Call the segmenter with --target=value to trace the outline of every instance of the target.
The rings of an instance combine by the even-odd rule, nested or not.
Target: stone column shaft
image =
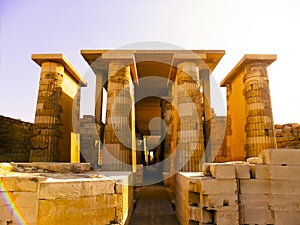
[[[104,137],[105,147],[108,151],[104,152],[103,161],[103,170],[130,170],[130,165],[132,165],[132,149],[128,148],[128,146],[123,145],[122,142],[116,134],[116,132],[121,135],[125,135],[126,143],[132,143],[132,134],[135,139],[135,131],[133,127],[130,135],[125,132],[128,128],[127,126],[132,126],[132,116],[134,116],[134,112],[129,115],[126,114],[128,107],[130,107],[134,101],[133,92],[133,86],[131,78],[130,70],[130,66],[125,63],[121,62],[114,61],[109,63],[108,79],[107,96],[108,94],[107,103],[107,109],[105,130]],[[130,93],[122,94],[117,98],[117,97],[124,88],[130,88]],[[116,116],[117,121],[112,121],[112,113]],[[128,136],[128,140],[126,139]]]
[[[202,94],[200,91],[200,85],[199,74],[196,63],[190,61],[186,61],[178,64],[177,69],[176,81],[177,81],[178,88],[175,93],[177,105],[177,109],[179,117],[177,128],[177,147],[176,156],[177,160],[176,164],[177,168],[182,168],[181,171],[199,171],[200,167],[200,161],[203,155],[204,151],[204,141],[203,130],[202,115],[203,115],[201,106],[202,102]],[[178,89],[182,88],[183,92]]]
[[[244,70],[244,88],[246,104],[246,133],[247,137],[246,142],[246,157],[253,157],[258,156],[263,149],[274,148],[276,147],[276,143],[274,133],[274,128],[272,110],[271,101],[267,71],[266,63],[259,61],[246,64]]]
[[[32,139],[32,150],[30,156],[30,161],[44,161],[48,162],[59,161],[60,154],[59,149],[60,142],[62,141],[62,121],[61,117],[63,110],[61,99],[62,93],[62,83],[64,71],[64,67],[62,64],[53,62],[46,62],[42,64],[39,87],[35,118],[34,127],[34,135]]]

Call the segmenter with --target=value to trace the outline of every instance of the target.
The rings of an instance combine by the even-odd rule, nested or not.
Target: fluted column
[[[244,87],[246,106],[246,150],[246,157],[251,157],[258,156],[263,149],[274,148],[276,147],[274,132],[272,109],[267,70],[267,64],[262,61],[257,61],[246,64],[244,68]]]
[[[200,84],[198,67],[194,61],[185,61],[179,63],[177,66],[176,83],[177,88],[175,90],[176,105],[179,118],[177,128],[177,139],[176,164],[177,168],[182,168],[181,171],[199,171],[200,161],[204,153],[204,141],[202,116],[203,114],[201,105],[202,103],[202,94],[200,91],[201,84]]]
[[[132,105],[134,101],[133,88],[130,71],[130,66],[124,62],[117,61],[113,61],[109,63],[107,94],[107,109],[104,139],[106,151],[104,151],[103,162],[103,170],[130,170],[130,166],[133,162],[132,154],[132,150],[128,145],[126,146],[124,142],[134,145],[132,139],[135,138],[135,126],[132,125],[134,114],[134,107],[128,116],[128,110]],[[123,90],[129,88],[130,91],[125,91]],[[132,126],[131,130],[127,129],[131,126]],[[122,139],[119,138],[121,134]],[[128,132],[131,132],[131,136]]]

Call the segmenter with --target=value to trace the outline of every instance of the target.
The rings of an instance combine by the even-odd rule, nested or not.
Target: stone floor
[[[142,187],[137,196],[137,201],[136,206],[130,221],[129,225],[161,225],[180,225],[176,217],[175,212],[172,206],[167,190],[163,186],[159,185],[151,185]]]

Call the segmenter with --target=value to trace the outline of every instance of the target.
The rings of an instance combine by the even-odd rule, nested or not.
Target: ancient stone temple
[[[95,110],[93,122],[95,139],[91,145],[98,141],[100,147],[91,154],[92,148],[82,145],[81,152],[101,160],[102,170],[121,170],[136,171],[136,165],[159,165],[164,172],[187,171],[199,171],[201,162],[243,160],[249,157],[258,156],[261,150],[276,147],[270,95],[268,82],[267,67],[276,59],[276,55],[246,55],[220,84],[227,89],[227,118],[215,115],[211,106],[210,75],[224,55],[224,51],[216,50],[81,50],[82,55],[93,71],[96,77]],[[33,55],[32,59],[41,66],[41,77],[30,157],[31,161],[79,161],[80,138],[79,129],[80,87],[86,86],[85,81],[64,57],[58,54]],[[103,96],[103,92],[107,92],[107,100]]]
[[[233,225],[268,224],[273,225],[298,224],[300,208],[300,125],[295,123],[274,126],[267,68],[276,60],[276,55],[245,55],[221,82],[220,86],[226,88],[227,115],[218,115],[212,103],[216,97],[211,75],[226,52],[218,50],[82,50],[81,54],[91,69],[96,82],[89,85],[62,54],[33,54],[32,58],[41,68],[34,124],[0,116],[0,224],[35,224],[39,225],[70,224],[114,224]],[[87,98],[94,112],[80,118],[80,109],[85,101],[81,94],[81,88],[95,86],[95,92]]]

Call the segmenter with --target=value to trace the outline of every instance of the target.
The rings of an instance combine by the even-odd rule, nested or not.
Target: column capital
[[[236,65],[230,72],[223,80],[220,85],[222,87],[226,87],[226,84],[229,83],[244,70],[245,66],[256,62],[261,62],[265,63],[266,67],[270,65],[277,59],[277,55],[273,54],[246,54]]]
[[[81,76],[69,61],[63,54],[32,54],[31,59],[35,62],[40,66],[42,67],[42,64],[48,62],[53,62],[61,64],[64,68],[64,71],[71,76],[71,78],[75,80],[81,86],[87,87],[87,83]]]

